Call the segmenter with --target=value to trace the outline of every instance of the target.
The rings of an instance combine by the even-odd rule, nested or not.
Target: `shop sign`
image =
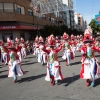
[[[2,26],[1,29],[16,29],[16,26]]]

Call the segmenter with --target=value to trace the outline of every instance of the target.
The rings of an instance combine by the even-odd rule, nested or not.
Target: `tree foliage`
[[[92,19],[90,23],[89,22],[89,27],[90,25],[93,31],[93,32],[94,37],[97,33],[98,32],[100,32],[100,25],[96,25],[95,23],[95,19]]]
[[[45,25],[43,30],[41,31],[41,35],[44,37],[46,37],[52,34],[55,36],[62,36],[64,32],[65,32],[70,35],[72,34],[77,35],[79,35],[83,33],[84,32],[79,31],[75,29],[71,30],[73,29],[67,27],[66,25],[58,26],[53,26]]]

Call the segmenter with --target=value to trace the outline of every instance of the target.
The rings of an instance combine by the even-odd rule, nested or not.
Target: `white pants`
[[[2,59],[6,65],[7,63],[7,53],[3,52],[2,54],[1,52],[1,61],[2,63]]]
[[[96,65],[95,67],[96,62],[94,58],[90,58],[92,59],[85,59],[84,63],[84,78],[87,79],[92,79],[92,82],[96,81],[95,80],[95,72],[94,74],[95,69]],[[85,64],[86,62],[87,64],[86,66]]]
[[[21,53],[19,52],[17,52],[17,54],[19,57],[20,63],[22,60]]]
[[[26,49],[24,48],[21,49],[22,58],[25,58],[26,56]]]
[[[42,64],[46,63],[46,54],[44,52],[40,52],[39,54],[38,52],[38,62],[41,62]]]

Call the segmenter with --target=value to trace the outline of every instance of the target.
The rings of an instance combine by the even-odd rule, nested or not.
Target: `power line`
[[[93,0],[92,11],[91,19],[92,21],[93,12],[94,4],[94,0]]]

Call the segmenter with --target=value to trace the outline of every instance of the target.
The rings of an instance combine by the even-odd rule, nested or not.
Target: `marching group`
[[[42,65],[46,64],[47,72],[45,79],[47,81],[51,81],[51,85],[59,84],[58,81],[59,80],[63,80],[64,78],[61,71],[61,66],[59,61],[58,60],[58,55],[57,57],[58,52],[62,51],[63,52],[62,59],[64,59],[66,64],[66,66],[71,66],[70,61],[70,60],[74,60],[75,56],[76,56],[76,52],[78,52],[82,53],[81,61],[82,63],[80,74],[80,78],[85,79],[86,79],[86,86],[92,85],[90,86],[94,87],[95,85],[95,80],[97,76],[98,78],[99,72],[99,66],[97,58],[96,58],[94,53],[97,51],[98,52],[100,52],[100,47],[99,49],[98,42],[92,37],[92,33],[89,27],[88,26],[84,33],[84,37],[83,35],[80,35],[74,36],[73,33],[70,37],[65,31],[64,34],[59,38],[57,35],[55,38],[53,34],[47,37],[45,41],[42,40],[44,39],[40,36],[41,37],[36,37],[34,41],[30,43],[31,42],[27,41],[25,42],[23,38],[20,39],[20,41],[17,37],[14,42],[8,38],[7,39],[7,43],[3,43],[3,41],[0,41],[0,51],[1,63],[8,65],[9,69],[8,77],[12,77],[14,78],[13,81],[15,84],[17,81],[17,75],[20,76],[24,75],[26,73],[22,70],[21,66],[21,62],[27,55],[32,53],[33,55],[37,57],[37,61]]]

